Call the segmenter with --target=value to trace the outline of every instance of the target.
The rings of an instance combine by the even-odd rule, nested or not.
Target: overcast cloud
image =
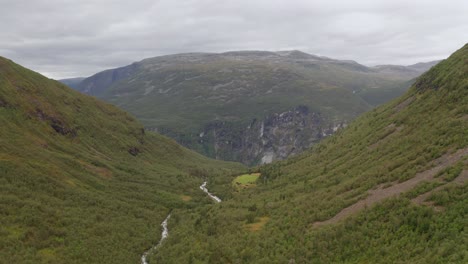
[[[468,1],[462,0],[259,0],[0,0],[0,56],[7,57],[25,66],[52,78],[88,76],[105,69],[122,66],[144,58],[176,53],[201,51],[206,52],[219,52],[233,50],[281,50],[298,49],[309,53],[340,59],[351,59],[366,65],[387,64],[408,64],[445,58],[468,41]]]

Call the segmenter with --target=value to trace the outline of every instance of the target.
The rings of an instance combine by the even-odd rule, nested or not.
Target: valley
[[[295,50],[277,51],[237,51],[218,53],[186,53],[149,58],[120,68],[103,71],[89,77],[56,81],[24,67],[7,58],[0,57],[0,263],[51,264],[111,263],[172,264],[259,263],[468,263],[468,43],[444,60],[405,66],[391,65],[365,66],[353,61],[332,59]]]
[[[346,263],[387,263],[391,262],[464,263],[466,259],[466,219],[468,160],[468,133],[467,112],[468,84],[466,79],[468,46],[466,45],[450,57],[419,78],[407,93],[396,100],[375,109],[351,122],[347,127],[305,152],[289,159],[258,167],[259,178],[255,185],[238,192],[214,185],[215,191],[224,197],[222,204],[213,204],[184,211],[176,210],[179,220],[173,228],[175,233],[167,242],[166,248],[152,256],[156,263]],[[215,184],[230,185],[238,178],[234,177],[229,181],[210,181]]]

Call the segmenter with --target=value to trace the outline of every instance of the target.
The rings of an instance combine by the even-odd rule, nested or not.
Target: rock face
[[[158,131],[170,135],[184,145],[193,149],[198,149],[218,159],[239,161],[249,165],[270,163],[275,160],[280,160],[303,151],[319,141],[323,138],[332,134],[341,128],[346,126],[346,122],[330,122],[319,113],[311,112],[307,106],[299,106],[291,110],[280,113],[276,113],[269,115],[262,120],[252,119],[250,123],[241,127],[237,127],[233,124],[228,122],[214,122],[205,126],[201,132],[187,136],[172,134],[168,131]]]

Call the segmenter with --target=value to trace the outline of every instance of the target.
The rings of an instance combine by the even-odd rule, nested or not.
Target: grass
[[[248,174],[245,174],[238,176],[233,180],[232,185],[238,190],[248,188],[257,186],[256,185],[256,183],[261,174],[259,173],[252,173]]]
[[[192,200],[192,197],[187,195],[181,195],[181,199],[185,202],[188,202]]]
[[[269,220],[269,217],[267,216],[264,216],[256,218],[254,223],[246,224],[245,227],[248,231],[252,232],[256,232],[262,230],[262,229]]]

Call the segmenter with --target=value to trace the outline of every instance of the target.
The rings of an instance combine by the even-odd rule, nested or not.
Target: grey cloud
[[[83,0],[79,1],[61,0],[0,0],[0,23],[1,27],[0,44],[0,54],[53,78],[87,76],[104,69],[121,66],[149,57],[174,53],[199,51],[214,52],[233,50],[271,50],[298,49],[311,53],[341,59],[351,59],[367,65],[384,64],[410,64],[418,62],[444,58],[468,41],[468,0],[415,0],[411,1],[361,0],[348,1],[330,0],[169,0]]]

